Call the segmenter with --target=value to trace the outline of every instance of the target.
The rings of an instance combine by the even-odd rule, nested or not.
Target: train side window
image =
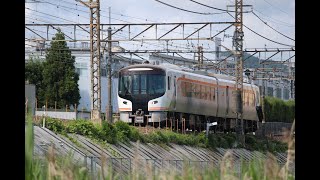
[[[186,82],[186,91],[187,95],[186,93],[187,97],[192,97],[192,84],[190,82]]]
[[[181,84],[181,92],[183,97],[187,96],[186,95],[186,82],[182,81]]]
[[[210,90],[211,88],[211,94],[210,92],[211,96],[210,94],[210,100],[215,101],[215,87],[211,87]]]
[[[229,89],[229,86],[226,86],[226,96],[228,96],[229,92],[228,93]]]
[[[200,99],[206,99],[206,96],[205,98],[206,95],[205,96],[206,93],[205,86],[204,85],[200,85],[200,93],[201,91],[200,95]]]
[[[205,99],[210,101],[210,87],[208,86],[205,87],[206,90]]]
[[[168,90],[170,90],[171,78],[172,77],[168,76],[167,85],[168,83],[167,88],[168,86]]]
[[[201,85],[197,84],[195,85],[196,87],[196,97],[197,99],[201,99]]]

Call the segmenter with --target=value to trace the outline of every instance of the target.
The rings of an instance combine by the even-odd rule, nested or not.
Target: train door
[[[173,105],[175,111],[176,109],[177,96],[176,89],[177,89],[176,86],[176,76],[174,76],[173,81],[173,91],[174,89],[173,95],[174,107]]]
[[[228,117],[229,111],[229,86],[226,86],[226,117]]]

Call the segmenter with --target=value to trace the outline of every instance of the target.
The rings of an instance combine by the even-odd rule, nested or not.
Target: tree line
[[[66,42],[64,33],[58,28],[58,31],[52,39],[50,46],[46,51],[45,61],[42,61],[38,58],[30,58],[25,67],[25,80],[29,81],[30,84],[34,84],[36,87],[36,95],[38,107],[41,107],[46,104],[50,107],[62,108],[68,105],[68,107],[74,106],[75,104],[79,105],[80,95],[78,84],[79,75],[76,71],[74,63],[75,63],[75,57],[71,55],[71,51],[68,47]]]

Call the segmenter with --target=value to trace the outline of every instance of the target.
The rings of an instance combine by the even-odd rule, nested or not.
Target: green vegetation
[[[273,97],[265,97],[264,105],[265,113],[265,121],[268,122],[285,122],[292,123],[295,117],[295,102],[294,100],[284,101],[280,99]]]
[[[236,143],[236,134],[210,134],[207,139],[204,132],[197,134],[183,134],[177,133],[167,130],[156,130],[148,134],[142,134],[134,127],[130,126],[126,123],[121,121],[111,124],[107,122],[103,122],[101,126],[95,125],[90,121],[86,120],[79,120],[65,121],[48,118],[46,120],[46,127],[54,132],[62,134],[71,133],[76,133],[90,138],[103,145],[107,143],[116,144],[120,142],[138,141],[145,143],[153,143],[165,145],[169,145],[171,143],[182,145],[201,147],[214,149],[218,147],[225,148],[244,148],[241,145]],[[265,139],[261,139],[252,135],[246,135],[245,142],[245,149],[274,152],[285,152],[287,149],[287,144],[276,141]]]
[[[284,180],[296,179],[291,169],[289,171],[287,164],[281,167],[277,162],[276,158],[271,154],[267,154],[267,159],[255,159],[249,162],[242,161],[241,168],[239,169],[228,152],[227,152],[218,166],[212,167],[208,169],[199,169],[201,168],[196,166],[190,167],[186,162],[184,165],[181,173],[174,171],[174,168],[168,171],[155,171],[155,175],[152,170],[142,172],[140,171],[133,171],[128,174],[116,174],[112,169],[105,165],[103,171],[95,171],[94,176],[100,179],[160,179],[219,179],[250,179],[255,180],[262,179],[271,180],[275,179]],[[90,167],[86,167],[83,163],[79,162],[76,165],[73,160],[73,155],[61,156],[54,155],[54,150],[51,146],[46,157],[33,157],[33,131],[31,119],[29,116],[26,134],[25,159],[25,179],[28,180],[38,179],[36,180],[53,179],[76,179],[87,180],[92,179],[92,175],[89,171]],[[170,132],[169,134],[164,136],[158,133],[158,139],[165,139],[169,142],[171,138],[178,138]],[[59,128],[55,128],[57,132],[64,131],[67,126],[61,126],[65,128],[60,128],[62,123],[51,123],[50,128],[58,124]],[[73,124],[73,126],[79,129],[79,132],[88,132],[80,129],[80,127],[88,126],[82,122],[79,126]],[[227,137],[225,142],[232,143],[233,135]],[[116,127],[120,129],[123,128],[129,130],[122,123]],[[107,164],[106,159],[102,158],[103,164]],[[290,149],[294,146],[294,139],[291,144]],[[124,134],[129,132],[123,131]],[[55,121],[50,119],[47,121]],[[165,136],[171,137],[167,139]],[[158,140],[161,142],[165,140]],[[92,127],[90,124],[88,127]]]
[[[240,170],[236,165],[228,151],[218,166],[212,167],[208,169],[202,169],[196,166],[191,167],[185,162],[181,173],[176,172],[173,168],[168,171],[156,171],[155,173],[151,170],[142,172],[140,171],[133,171],[128,174],[116,174],[107,164],[106,159],[102,158],[102,163],[106,165],[103,171],[95,171],[94,175],[100,179],[161,179],[250,179],[255,180],[262,179],[271,180],[275,179],[282,180],[288,180],[295,179],[293,171],[288,168],[288,164],[281,167],[277,162],[276,158],[271,154],[267,153],[267,159],[255,159],[249,162],[242,161]],[[28,115],[28,123],[26,132],[25,151],[25,179],[28,180],[38,179],[36,180],[53,179],[75,179],[88,180],[93,178],[90,172],[90,167],[86,167],[82,162],[74,163],[72,154],[65,156],[60,156],[54,155],[54,149],[50,146],[46,157],[33,157],[33,130],[31,117]],[[232,133],[225,136],[216,134],[210,137],[208,141],[203,141],[204,135],[202,134],[197,136],[193,135],[184,135],[163,131],[159,131],[152,133],[144,138],[135,129],[122,122],[118,122],[113,125],[108,124],[104,124],[105,128],[109,126],[108,130],[117,135],[115,139],[123,141],[136,139],[137,140],[153,141],[166,143],[171,142],[186,144],[205,144],[214,142],[223,144],[226,146],[233,145],[235,137]],[[79,121],[63,122],[58,120],[48,118],[46,125],[56,132],[65,134],[66,132],[71,131],[84,134],[86,136],[96,136],[96,133],[103,129],[103,126],[94,126],[91,122]],[[289,142],[289,148],[291,153],[288,153],[289,162],[294,160],[294,139]],[[255,144],[260,143],[252,136],[247,136],[247,140],[249,144]],[[199,138],[191,141],[191,137]],[[88,133],[89,128],[94,133]]]
[[[71,56],[71,52],[67,46],[66,42],[64,41],[65,37],[63,33],[59,29],[53,40],[60,40],[58,41],[51,41],[50,46],[46,54],[46,58],[44,62],[42,62],[36,59],[31,59],[25,66],[25,80],[29,80],[29,83],[35,84],[36,88],[36,96],[38,100],[38,106],[42,107],[47,102],[49,107],[55,107],[55,101],[57,101],[56,108],[64,108],[67,104],[69,108],[70,107],[79,104],[80,96],[79,88],[77,83],[79,79],[79,75],[76,73],[74,64],[75,62],[75,57]]]

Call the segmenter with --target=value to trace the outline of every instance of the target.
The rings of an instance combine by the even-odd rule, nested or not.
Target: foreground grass
[[[94,175],[100,179],[243,179],[247,180],[270,179],[270,180],[277,179],[281,180],[294,179],[294,176],[289,169],[289,164],[294,161],[294,140],[291,135],[288,147],[288,163],[282,167],[278,166],[276,158],[272,154],[268,154],[268,158],[264,160],[262,159],[257,159],[247,163],[243,163],[240,170],[237,167],[230,152],[226,153],[218,167],[214,167],[205,170],[201,170],[185,165],[181,173],[176,172],[172,170],[168,172],[158,172],[154,175],[152,171],[147,169],[143,172],[134,169],[130,174],[124,175],[115,174],[110,168],[97,173]],[[25,180],[38,179],[82,179],[80,180],[93,179],[87,168],[82,164],[74,164],[72,160],[72,155],[65,157],[55,156],[53,148],[49,148],[48,155],[41,159],[38,157],[33,157],[33,134],[31,118],[29,118],[26,134],[25,159]],[[94,126],[86,123],[81,125],[70,124],[57,127],[48,121],[48,126],[56,131],[67,132],[73,131],[80,134],[91,136],[102,136],[99,138],[104,138],[109,141],[128,140],[143,138],[134,131],[126,131],[127,127],[121,124],[119,125],[103,127],[95,127],[99,130],[105,130],[109,128],[110,132],[108,131],[103,133],[115,133],[117,138],[108,137],[93,131],[88,131],[86,126],[93,128]],[[148,138],[162,142],[170,142],[174,141],[182,143],[206,143],[201,141],[201,137],[198,141],[192,142],[187,137],[183,142],[178,136],[170,133],[168,134],[158,134],[144,139],[148,141]],[[117,130],[121,129],[124,128],[119,135]],[[105,162],[103,158],[101,162]],[[67,127],[71,129],[66,130]],[[157,137],[150,138],[153,136]]]

